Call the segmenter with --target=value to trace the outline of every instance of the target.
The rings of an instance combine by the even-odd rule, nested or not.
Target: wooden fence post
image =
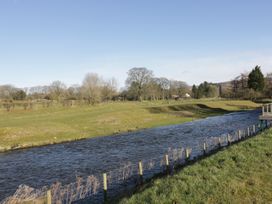
[[[142,186],[143,182],[143,174],[142,161],[139,161],[138,165],[139,169],[140,183]]]
[[[107,200],[107,174],[105,173],[103,173],[103,182],[104,196],[104,201],[106,204]]]
[[[257,133],[256,132],[256,128],[254,124],[253,126],[253,134]]]
[[[189,160],[190,156],[189,149],[187,147],[185,152],[186,154],[186,160]]]
[[[247,130],[247,135],[249,138],[250,134],[250,127],[248,127]]]
[[[227,141],[228,145],[231,145],[230,133],[229,135],[228,133],[227,137]]]
[[[166,172],[167,173],[171,172],[170,171],[169,164],[169,157],[167,153],[165,156]]]
[[[239,129],[238,132],[238,142],[241,138],[241,133]]]
[[[46,200],[47,204],[52,204],[52,197],[51,190],[47,190],[47,199]]]
[[[207,146],[206,147],[206,142],[204,142],[203,145],[203,150],[204,156],[206,154]]]

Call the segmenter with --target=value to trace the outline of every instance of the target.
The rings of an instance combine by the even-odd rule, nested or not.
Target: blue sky
[[[230,80],[242,72],[248,71],[257,64],[261,66],[264,73],[272,71],[272,25],[272,1],[228,0],[201,0],[168,0],[79,0],[0,0],[0,84],[11,84],[21,87],[50,84],[53,80],[60,80],[69,85],[74,84],[80,84],[86,73],[91,72],[97,73],[105,78],[115,77],[118,81],[120,87],[124,86],[127,71],[133,67],[146,67],[153,70],[155,75],[185,81],[191,85],[205,80],[213,82]]]

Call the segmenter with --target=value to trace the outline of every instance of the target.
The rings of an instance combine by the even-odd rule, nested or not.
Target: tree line
[[[48,86],[38,86],[23,90],[9,85],[0,86],[0,99],[12,100],[41,99],[61,101],[68,100],[83,100],[90,104],[113,100],[156,100],[185,97],[191,91],[189,85],[182,81],[172,80],[163,77],[159,78],[154,76],[153,71],[143,67],[129,69],[126,81],[126,87],[119,91],[117,85],[117,79],[113,78],[106,80],[95,73],[87,73],[84,78],[81,85],[75,85],[67,87],[62,81],[54,81]]]
[[[154,77],[153,71],[143,67],[139,68],[133,68],[128,71],[128,76],[126,80],[126,89],[119,94],[123,97],[128,100],[162,100],[174,98],[183,98],[187,96],[185,95],[190,93],[190,86],[186,84],[186,82],[175,80],[170,80],[164,77]]]
[[[162,77],[155,77],[152,70],[150,70],[144,67],[136,67],[129,70],[127,74],[126,85],[123,89],[118,91],[117,82],[115,78],[108,79],[106,80],[97,74],[95,73],[87,73],[82,81],[81,85],[74,85],[67,87],[62,81],[54,81],[48,86],[38,86],[26,89],[20,89],[10,85],[6,85],[0,86],[0,99],[5,100],[28,100],[41,99],[58,101],[58,102],[70,100],[83,100],[89,104],[94,104],[106,101],[115,100],[161,100],[187,98],[212,98],[216,97],[229,98],[239,98],[248,99],[265,98],[263,97],[271,98],[272,94],[272,74],[268,74],[264,77],[260,66],[256,66],[250,73],[245,73],[228,82],[222,83],[209,83],[205,81],[197,86],[196,85],[190,86],[185,81],[172,80]]]
[[[229,82],[219,84],[219,93],[220,97],[225,98],[230,98],[247,99],[254,100],[258,99],[267,98],[271,99],[272,97],[272,73],[268,73],[265,77],[261,70],[261,67],[257,65],[248,73],[243,73],[241,74],[233,80]]]
[[[86,100],[90,103],[93,103],[101,101],[110,100],[117,94],[117,82],[114,78],[107,80],[105,80],[101,77],[94,73],[87,73],[81,85],[74,85],[67,87],[63,82],[59,81],[54,81],[48,86],[39,86],[26,89],[19,89],[11,85],[0,86],[0,99],[12,100],[41,99],[54,100],[58,101],[67,100]]]

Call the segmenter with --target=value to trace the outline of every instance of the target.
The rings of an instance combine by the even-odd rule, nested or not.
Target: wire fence
[[[271,127],[271,122],[267,121],[266,122],[262,121],[245,129],[223,134],[217,137],[209,137],[199,140],[195,146],[191,147],[169,148],[165,154],[151,159],[144,159],[136,163],[128,163],[116,169],[96,175],[92,175],[85,177],[77,177],[76,181],[67,185],[63,185],[60,183],[55,183],[49,187],[44,187],[40,189],[35,189],[22,184],[13,195],[3,200],[0,204],[35,203],[59,204],[82,203],[103,203],[110,199],[115,199],[131,192],[145,182],[157,175],[164,174],[171,174],[179,167],[184,166],[191,162],[208,155],[222,148],[238,142],[247,138],[254,136],[265,129]]]

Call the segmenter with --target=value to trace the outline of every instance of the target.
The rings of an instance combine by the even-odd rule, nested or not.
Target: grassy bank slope
[[[164,204],[176,202],[177,203],[235,203],[272,203],[272,142],[272,130],[270,129],[256,137],[232,146],[229,148],[199,162],[191,166],[186,167],[174,175],[152,181],[151,183],[146,185],[144,189],[131,197],[131,198],[122,200],[121,204],[142,204],[149,203]]]
[[[255,108],[258,105],[249,101],[229,101],[191,100],[186,101],[154,102],[121,102],[100,104],[95,106],[86,106],[66,108],[57,105],[49,108],[38,108],[34,106],[33,110],[16,109],[10,112],[4,110],[0,110],[0,151],[18,148],[25,147],[56,143],[84,138],[88,138],[96,136],[107,135],[140,129],[180,123],[204,117],[223,114],[232,111]]]

